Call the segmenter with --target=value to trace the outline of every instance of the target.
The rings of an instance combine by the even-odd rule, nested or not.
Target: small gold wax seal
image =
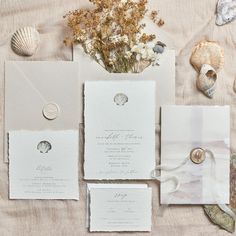
[[[195,148],[191,151],[190,155],[190,158],[193,163],[197,164],[201,164],[205,159],[205,153],[204,149],[200,148]]]
[[[43,114],[45,118],[49,120],[53,120],[57,118],[59,116],[60,110],[59,106],[56,103],[50,102],[51,103],[47,103],[43,108]]]

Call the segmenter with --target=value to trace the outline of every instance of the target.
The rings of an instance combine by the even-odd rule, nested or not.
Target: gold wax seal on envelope
[[[56,103],[52,102],[48,103],[43,107],[43,114],[45,118],[49,120],[53,120],[57,118],[58,117],[60,112],[60,108]]]
[[[201,164],[205,159],[205,153],[204,149],[200,148],[196,148],[192,150],[190,154],[190,158],[193,163],[197,164]]]

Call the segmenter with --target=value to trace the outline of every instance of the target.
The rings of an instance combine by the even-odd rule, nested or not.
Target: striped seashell
[[[216,90],[216,86],[217,76],[215,69],[212,66],[205,64],[201,67],[200,73],[197,79],[197,88],[207,96],[207,97],[212,98]]]
[[[120,106],[124,106],[126,102],[127,103],[128,102],[128,98],[125,94],[121,93],[118,93],[114,98],[114,103],[115,101],[116,105]]]
[[[208,41],[205,41],[201,42],[194,47],[190,60],[191,63],[197,72],[201,72],[200,71],[203,64],[207,64],[211,66],[217,71],[223,67],[224,63],[224,52],[223,50],[217,42]]]
[[[31,27],[25,27],[18,29],[13,35],[11,41],[11,47],[13,51],[17,54],[21,56],[33,56],[38,48],[40,41],[40,37],[39,33],[35,28]]]
[[[39,153],[43,153],[44,154],[49,152],[52,148],[51,144],[47,141],[42,141],[37,145],[37,149],[41,152]]]

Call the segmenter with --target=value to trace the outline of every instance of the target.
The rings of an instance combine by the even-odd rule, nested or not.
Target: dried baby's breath
[[[91,9],[81,9],[70,12],[65,16],[68,21],[68,25],[72,30],[72,36],[65,39],[65,43],[68,44],[74,43],[82,45],[86,53],[87,53],[106,69],[110,72],[136,72],[137,63],[145,61],[151,64],[156,62],[157,54],[153,49],[155,45],[155,35],[149,35],[143,32],[145,25],[142,21],[147,11],[147,0],[89,0],[95,7]]]
[[[157,23],[158,26],[160,27],[164,25],[166,23],[161,19],[159,19]]]
[[[151,20],[155,23],[160,27],[164,25],[165,22],[158,16],[159,12],[157,11],[152,11],[150,15]]]

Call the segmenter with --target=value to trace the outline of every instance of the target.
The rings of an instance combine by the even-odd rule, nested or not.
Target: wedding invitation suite
[[[84,165],[85,179],[150,179],[151,172],[155,166],[155,83],[152,81],[99,81],[95,82],[85,82],[85,109],[84,113],[85,117],[85,161]]]
[[[72,199],[79,200],[78,179],[78,131],[70,130],[63,131],[9,131],[9,171],[10,193],[10,199]]]
[[[163,170],[161,174],[164,179],[167,175],[175,176],[179,181],[179,187],[177,191],[170,192],[174,189],[173,181],[169,181],[161,184],[161,204],[229,204],[229,192],[230,188],[229,184],[230,162],[230,110],[229,106],[164,106],[162,109],[162,122],[161,145],[161,164],[169,169],[180,165],[180,167],[171,171],[165,171]],[[201,155],[201,149],[212,151],[214,157],[211,157],[209,154]],[[191,157],[196,158],[191,161],[190,157],[190,153],[194,148],[198,148],[198,153],[192,153]],[[186,163],[183,163],[186,158]]]
[[[58,62],[20,61],[7,61],[5,64],[5,148],[5,161],[8,161],[8,150],[7,135],[9,131],[16,130],[43,130],[47,129],[52,130],[59,130],[78,129],[79,111],[78,80],[78,62]]]
[[[144,184],[139,185],[137,184],[131,185],[133,184],[106,184],[98,184],[98,186],[93,184],[88,187],[89,188],[90,210],[90,221],[89,228],[91,232],[96,231],[151,231],[151,222],[152,200],[152,189]]]

